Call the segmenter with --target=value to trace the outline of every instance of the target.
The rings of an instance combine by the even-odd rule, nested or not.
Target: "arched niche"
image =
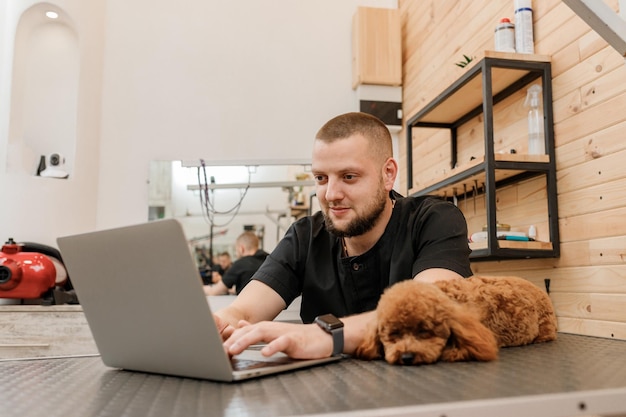
[[[79,48],[79,38],[72,21],[62,8],[49,3],[38,3],[23,12],[16,28],[11,90],[10,114],[6,170],[10,173],[24,173],[36,175],[41,156],[45,156],[48,166],[50,157],[54,153],[62,155],[65,160],[64,170],[71,175],[73,169],[75,156],[80,65]],[[47,12],[56,12],[57,18],[51,18],[47,16]]]

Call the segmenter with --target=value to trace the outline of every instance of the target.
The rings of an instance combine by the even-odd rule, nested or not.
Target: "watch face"
[[[315,320],[317,323],[323,326],[328,330],[332,330],[343,327],[343,322],[341,322],[338,318],[331,314],[325,314],[327,315],[318,316]]]

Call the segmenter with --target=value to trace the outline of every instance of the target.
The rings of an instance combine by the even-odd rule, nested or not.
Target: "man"
[[[236,294],[239,294],[244,287],[248,284],[254,274],[259,268],[268,254],[264,251],[259,249],[259,239],[253,232],[247,231],[238,236],[235,242],[235,248],[238,259],[228,268],[220,280],[212,285],[208,285],[204,286],[204,291],[206,295],[224,295],[229,293],[229,290],[234,288]]]
[[[226,271],[231,267],[232,263],[230,254],[227,252],[222,252],[217,255],[217,262],[214,263],[214,268],[212,271],[212,283],[215,284],[221,281],[222,278]]]
[[[313,145],[312,166],[321,212],[295,222],[246,287],[232,304],[216,313],[216,321],[225,339],[224,347],[230,355],[238,354],[249,345],[261,342],[268,343],[261,351],[266,356],[281,351],[294,358],[317,358],[336,354],[336,345],[343,346],[342,353],[352,354],[361,341],[367,324],[374,319],[374,310],[384,289],[396,282],[410,278],[428,282],[446,279],[460,279],[471,275],[466,222],[461,212],[452,204],[432,197],[404,198],[392,190],[399,166],[392,156],[391,136],[385,125],[375,117],[362,113],[348,113],[330,120],[319,130]],[[316,316],[332,313],[343,322],[343,343],[338,342],[320,326],[312,322]],[[304,324],[270,322],[298,296],[302,294],[301,315]]]

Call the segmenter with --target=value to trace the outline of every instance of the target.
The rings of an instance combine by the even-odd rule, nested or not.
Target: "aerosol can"
[[[533,155],[538,155],[545,154],[544,122],[542,113],[540,109],[540,101],[542,89],[540,85],[534,84],[528,88],[525,103],[525,105],[530,107],[528,114],[528,154]]]

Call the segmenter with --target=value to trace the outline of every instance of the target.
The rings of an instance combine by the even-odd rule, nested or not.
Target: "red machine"
[[[3,246],[0,255],[0,298],[25,299],[34,299],[42,297],[48,292],[56,286],[57,282],[57,268],[51,258],[41,253],[23,250],[24,246],[16,243],[11,237]]]

